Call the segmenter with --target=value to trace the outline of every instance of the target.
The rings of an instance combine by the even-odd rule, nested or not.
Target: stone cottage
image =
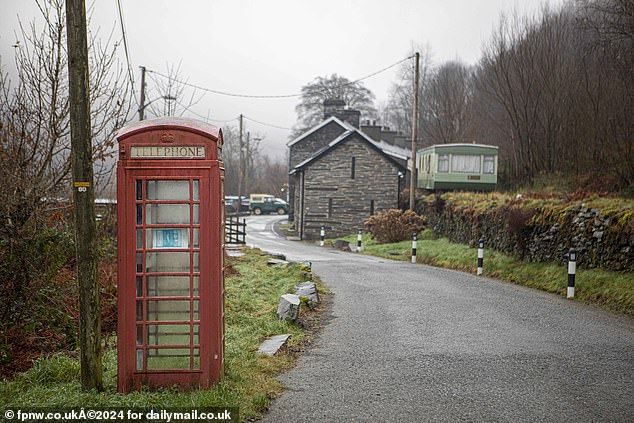
[[[301,239],[315,239],[319,237],[321,225],[325,227],[328,237],[341,236],[356,232],[370,216],[377,212],[398,207],[398,196],[406,181],[408,151],[383,141],[373,139],[359,128],[360,111],[346,109],[341,100],[327,100],[324,104],[324,120],[289,143],[289,217]],[[371,130],[376,125],[367,125]]]

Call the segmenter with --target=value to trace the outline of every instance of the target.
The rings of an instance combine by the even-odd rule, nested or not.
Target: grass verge
[[[5,408],[32,407],[116,407],[135,408],[158,407],[164,408],[185,407],[238,407],[242,421],[261,415],[266,409],[271,399],[281,391],[281,386],[274,376],[292,365],[294,361],[294,354],[279,354],[273,357],[266,357],[255,354],[259,344],[267,337],[288,332],[293,335],[289,342],[289,350],[298,350],[304,341],[305,336],[299,325],[277,320],[275,314],[280,295],[290,292],[296,284],[306,280],[305,269],[300,264],[267,266],[268,256],[258,250],[245,249],[245,257],[229,259],[233,275],[226,277],[226,361],[224,380],[212,389],[181,392],[176,389],[146,390],[125,395],[116,393],[117,363],[116,348],[112,339],[104,355],[104,392],[82,392],[79,381],[80,369],[78,357],[60,353],[38,359],[32,369],[9,380],[0,382],[0,402]],[[312,313],[303,309],[301,313]]]
[[[486,248],[484,258],[484,275],[506,281],[539,289],[566,297],[567,279],[567,266],[540,262],[526,262]],[[634,317],[634,274],[627,272],[620,272],[592,269],[578,269],[576,273],[575,299],[588,303],[599,305],[607,309]],[[477,264],[477,249],[466,245],[451,243],[445,238],[437,238],[431,230],[427,229],[417,239],[417,262],[433,266],[459,270],[475,274]],[[368,234],[363,234],[363,253],[396,260],[411,261],[411,240],[397,243],[379,244]],[[356,245],[358,235],[350,235],[344,239],[352,245]]]

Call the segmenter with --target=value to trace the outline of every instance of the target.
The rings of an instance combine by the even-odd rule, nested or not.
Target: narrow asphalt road
[[[296,367],[279,377],[287,390],[272,405],[264,422],[384,422],[471,421],[546,422],[634,422],[634,320],[593,307],[534,290],[459,272],[341,252],[277,237],[271,230],[278,217],[261,216],[248,218],[248,243],[268,251],[285,253],[290,260],[311,260],[314,270],[334,293],[334,304],[326,325],[312,348],[301,356]]]

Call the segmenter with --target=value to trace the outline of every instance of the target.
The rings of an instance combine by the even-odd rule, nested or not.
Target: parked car
[[[280,198],[276,198],[271,195],[265,194],[252,194],[249,203],[249,207],[253,214],[258,215],[262,214],[275,213],[282,215],[288,213],[288,203]]]
[[[225,196],[225,213],[229,215],[230,214],[236,214],[238,210],[238,196]],[[246,213],[247,215],[250,211],[249,204],[249,200],[247,197],[243,197],[240,206],[240,214]]]

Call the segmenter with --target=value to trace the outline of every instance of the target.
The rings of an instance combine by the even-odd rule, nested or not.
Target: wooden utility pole
[[[139,115],[139,119],[140,121],[144,120],[145,98],[145,79],[146,69],[144,66],[140,66],[141,72],[141,83],[140,94]]]
[[[237,212],[240,213],[241,209],[242,201],[241,197],[242,193],[241,189],[242,185],[243,167],[242,165],[243,161],[243,116],[244,115],[240,114],[239,119],[239,146],[238,179],[238,208]]]
[[[81,382],[83,390],[102,389],[101,332],[100,303],[99,299],[96,248],[96,228],[94,206],[93,168],[91,139],[89,69],[85,4],[85,0],[66,0],[67,47],[68,52],[69,91],[71,142],[71,152],[75,225],[76,258],[79,286],[80,319],[79,326],[80,334]]]
[[[250,154],[250,133],[248,130],[246,140],[245,164],[244,177],[244,194],[247,195],[248,193],[249,174]]]
[[[418,131],[419,103],[419,60],[420,56],[418,52],[415,53],[415,68],[414,91],[414,100],[412,120],[412,130],[411,153],[411,168],[410,191],[410,195],[409,210],[415,210],[415,194],[417,182],[416,155]]]

